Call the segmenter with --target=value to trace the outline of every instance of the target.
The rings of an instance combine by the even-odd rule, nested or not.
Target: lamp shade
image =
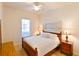
[[[38,27],[38,30],[41,34],[43,30],[43,25],[41,23]]]

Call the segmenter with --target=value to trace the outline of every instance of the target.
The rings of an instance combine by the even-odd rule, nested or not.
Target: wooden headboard
[[[53,32],[44,31],[43,29],[43,32],[47,33],[56,34],[60,41],[61,43],[62,37],[62,32],[57,33]]]

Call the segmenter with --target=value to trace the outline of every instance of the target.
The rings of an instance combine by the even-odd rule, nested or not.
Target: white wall
[[[4,4],[3,7],[4,11],[3,9],[4,14],[3,12],[4,17],[2,23],[2,30],[3,28],[2,35],[2,40],[3,44],[5,42],[13,41],[15,45],[20,45],[22,41],[20,40],[22,39],[21,32],[21,22],[22,18],[29,18],[31,21],[31,34],[33,34],[36,30],[38,28],[36,28],[38,24],[37,20],[37,16],[35,14],[28,11],[21,10],[17,8],[10,6],[11,5],[8,6]]]
[[[2,3],[0,3],[0,19],[2,19]]]

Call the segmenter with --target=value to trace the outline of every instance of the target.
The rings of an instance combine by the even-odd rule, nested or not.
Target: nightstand
[[[65,54],[70,56],[73,55],[73,46],[72,42],[70,42],[62,41],[60,46],[61,50],[61,52]]]

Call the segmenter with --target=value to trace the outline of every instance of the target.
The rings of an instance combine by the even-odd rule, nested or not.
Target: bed
[[[40,36],[31,36],[26,38],[22,38],[22,46],[28,54],[30,56],[48,56],[55,52],[58,48],[61,42],[61,33],[51,33],[55,35],[53,38],[49,38],[43,37],[39,35]],[[57,38],[56,36],[57,34]]]
[[[26,52],[27,52],[29,56],[49,56],[55,52],[55,51],[59,49],[61,41],[61,32],[56,32],[48,31],[49,30],[52,28],[47,29],[49,28],[46,29],[46,26],[44,30],[43,29],[43,34],[38,36],[33,36],[22,38],[22,46]],[[48,25],[48,27],[49,27],[49,26]],[[46,31],[46,30],[47,30],[47,31]]]

